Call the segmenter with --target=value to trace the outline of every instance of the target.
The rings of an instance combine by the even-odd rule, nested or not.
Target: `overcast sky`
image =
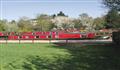
[[[108,11],[106,10],[105,9],[102,4],[102,1],[100,0],[73,0],[75,1],[69,0],[2,0],[0,4],[0,18],[10,20],[16,20],[20,18],[21,17],[26,16],[30,18],[35,18],[37,14],[43,14],[41,13],[51,15],[55,13],[55,14],[59,12],[59,11],[63,11],[64,13],[70,17],[74,18],[78,18],[81,13],[86,13],[91,16],[95,18],[96,17],[98,17],[103,15]]]

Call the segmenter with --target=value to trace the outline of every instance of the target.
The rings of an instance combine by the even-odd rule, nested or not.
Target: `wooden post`
[[[6,45],[7,43],[7,35],[5,38],[6,40]]]
[[[20,35],[19,37],[19,45],[20,43]]]
[[[33,37],[32,42],[34,45],[34,39]]]
[[[52,34],[50,31],[50,37],[49,42],[51,45]]]
[[[6,40],[6,45],[7,43],[7,38]]]
[[[66,39],[66,43],[68,43],[68,39]]]

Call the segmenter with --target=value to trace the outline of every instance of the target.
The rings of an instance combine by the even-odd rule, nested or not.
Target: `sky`
[[[2,19],[13,20],[17,20],[22,17],[25,16],[30,18],[33,19],[38,15],[36,14],[47,14],[49,15],[56,14],[60,11],[62,11],[67,15],[72,18],[78,18],[80,14],[85,13],[86,13],[90,16],[94,18],[99,17],[106,14],[107,10],[104,9],[106,8],[104,8],[101,0],[0,0],[0,18]]]

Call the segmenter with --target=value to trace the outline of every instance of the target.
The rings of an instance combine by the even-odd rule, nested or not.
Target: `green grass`
[[[2,68],[9,64],[9,63],[16,62],[23,62],[21,61],[25,60],[26,57],[31,56],[38,56],[45,57],[51,59],[53,59],[51,58],[57,55],[61,55],[62,56],[70,54],[68,53],[67,53],[65,49],[62,49],[52,48],[56,45],[50,44],[0,44],[0,65]]]
[[[81,44],[77,43],[75,44],[0,44],[0,57],[1,63],[0,61],[1,70],[120,70],[120,48],[116,47],[114,46],[116,45],[106,44],[99,44],[93,45]]]

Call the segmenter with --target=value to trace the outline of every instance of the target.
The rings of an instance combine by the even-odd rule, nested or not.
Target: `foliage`
[[[5,27],[7,22],[6,20],[0,20],[0,31],[5,31]]]
[[[89,31],[94,31],[94,29],[97,29],[98,30],[102,28],[109,28],[111,24],[116,24],[115,26],[119,27],[119,24],[116,23],[119,23],[119,15],[114,13],[115,17],[114,18],[111,16],[114,14],[112,13],[112,15],[110,13],[111,13],[111,12],[106,16],[106,21],[108,22],[105,22],[105,17],[101,17],[94,19],[87,14],[86,13],[82,13],[79,18],[75,19],[70,18],[67,16],[61,11],[56,15],[57,14],[49,15],[44,14],[36,15],[38,16],[34,19],[30,19],[26,17],[23,17],[21,18],[17,21],[13,20],[9,22],[8,22],[5,20],[0,20],[0,31],[15,32],[24,32],[39,31],[50,31],[54,29],[65,29],[72,28],[81,29]],[[112,23],[110,23],[111,21],[112,19]],[[109,24],[106,24],[107,23]]]
[[[103,0],[103,4],[108,8],[111,9],[115,9],[120,11],[120,0]]]
[[[50,21],[51,17],[47,15],[43,14],[39,15],[38,15],[36,20],[37,22],[37,24],[35,26],[36,29],[34,30],[41,31],[50,31],[53,27],[54,26],[51,21],[51,19]]]
[[[18,22],[19,32],[31,32],[32,30],[32,25],[30,21],[27,17],[22,17]]]
[[[109,28],[120,28],[120,19],[119,21],[120,17],[120,12],[119,14],[120,10],[120,0],[103,0],[103,4],[109,9],[109,11],[106,16],[106,22],[109,24],[106,25],[108,29]]]
[[[84,28],[85,26],[85,30],[92,31],[94,30],[93,23],[94,21],[92,17],[88,16],[89,15],[85,13],[81,13],[83,14],[80,14],[79,20],[80,18],[81,23],[83,26]]]
[[[96,30],[102,29],[105,28],[105,24],[106,24],[104,15],[103,17],[98,17],[94,19],[94,26]]]
[[[110,10],[106,16],[106,21],[108,24],[107,23],[107,28],[120,28],[120,14],[118,14],[118,11],[114,9]]]
[[[67,16],[61,11],[56,15],[59,16]]]
[[[75,28],[79,29],[84,25],[82,25],[80,20],[79,19],[75,19],[74,21],[73,19],[74,27]]]
[[[50,17],[55,18],[56,16],[56,14],[54,14]]]
[[[16,21],[14,20],[12,20],[12,21],[7,24],[6,23],[6,28],[5,28],[7,32],[17,32],[18,30],[18,26]]]

